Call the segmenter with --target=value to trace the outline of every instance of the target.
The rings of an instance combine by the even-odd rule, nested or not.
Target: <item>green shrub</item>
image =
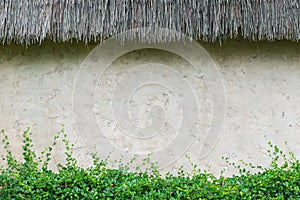
[[[193,175],[187,175],[182,169],[176,176],[169,173],[163,176],[159,173],[156,166],[152,164],[151,171],[147,171],[137,170],[133,172],[129,171],[127,166],[121,165],[116,169],[109,169],[106,162],[94,156],[94,165],[86,169],[79,167],[75,158],[73,158],[72,151],[73,146],[68,143],[63,128],[54,138],[53,144],[42,152],[39,158],[33,149],[30,130],[28,128],[23,135],[23,161],[18,161],[9,149],[9,144],[7,135],[2,131],[3,138],[2,142],[6,151],[6,155],[2,157],[6,162],[8,166],[0,168],[0,199],[300,199],[300,164],[291,151],[286,155],[275,145],[269,144],[272,150],[268,153],[272,159],[271,168],[265,168],[242,162],[248,168],[254,168],[261,171],[253,173],[234,163],[229,163],[228,158],[224,158],[230,165],[241,171],[239,176],[228,177],[222,176],[218,178],[211,174],[200,170],[194,165]],[[59,138],[64,142],[66,149],[65,153],[66,157],[66,164],[58,164],[58,171],[54,172],[49,169],[48,165],[51,160],[51,153]],[[283,165],[278,165],[280,159],[283,161]]]

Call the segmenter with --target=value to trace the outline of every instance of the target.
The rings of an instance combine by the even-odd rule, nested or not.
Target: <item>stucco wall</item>
[[[269,160],[266,153],[268,147],[267,142],[271,141],[286,150],[285,141],[299,156],[300,147],[300,44],[285,41],[270,43],[266,42],[252,43],[248,41],[225,41],[222,45],[205,43],[201,44],[216,64],[223,79],[226,97],[226,115],[223,130],[213,150],[203,160],[197,157],[202,138],[201,133],[187,150],[191,157],[189,161],[183,156],[178,160],[162,170],[170,170],[181,165],[187,165],[191,161],[197,163],[200,167],[208,169],[215,173],[227,166],[221,157],[228,156],[233,161],[241,159],[258,164],[267,165]],[[10,45],[0,48],[0,129],[4,129],[10,137],[12,149],[17,153],[21,152],[21,133],[29,125],[33,133],[34,142],[39,150],[44,146],[49,145],[56,131],[60,129],[60,123],[65,124],[65,129],[71,142],[75,142],[75,154],[79,159],[79,164],[88,165],[91,161],[88,148],[83,144],[77,129],[72,105],[74,87],[77,72],[84,60],[96,45],[96,44],[86,46],[80,43],[55,44],[47,40],[41,46],[35,45],[26,48],[14,45]],[[104,85],[110,85],[118,74],[124,72],[124,66],[148,62],[159,61],[166,65],[188,70],[188,63],[174,55],[151,49],[128,53],[113,63],[111,69],[102,80]],[[202,82],[192,81],[191,84],[203,92],[196,93],[204,106],[199,110],[201,119],[200,126],[205,129],[210,112],[205,109],[207,102],[207,90]],[[105,107],[101,102],[105,96],[105,91],[98,88],[99,106],[95,108],[99,115],[99,124],[104,123],[103,118]],[[133,144],[126,150],[137,152],[147,145],[147,140],[143,143]],[[63,148],[60,144],[55,152],[54,164],[60,161],[63,157]],[[175,135],[166,133],[157,143],[170,142]],[[120,138],[111,142],[119,147],[131,143],[124,139]],[[170,98],[173,117],[176,123],[177,107],[177,103]],[[139,123],[146,125],[150,121],[140,112]],[[227,170],[229,174],[235,172],[232,168]],[[150,91],[155,91],[155,87],[151,87]],[[145,92],[139,95],[149,95]],[[108,131],[114,131],[106,127]]]

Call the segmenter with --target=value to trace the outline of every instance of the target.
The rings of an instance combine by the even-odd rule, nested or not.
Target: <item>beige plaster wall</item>
[[[197,163],[202,168],[209,169],[216,174],[228,165],[220,158],[227,155],[233,162],[241,159],[258,164],[267,165],[269,160],[266,153],[268,147],[267,142],[271,141],[286,150],[285,140],[299,157],[300,147],[300,44],[284,41],[271,43],[267,42],[252,43],[248,41],[225,41],[222,45],[205,43],[201,44],[217,65],[223,79],[226,95],[226,115],[223,130],[216,145],[207,157],[199,159],[197,154],[202,138],[201,134],[187,151],[191,156],[189,161],[183,156],[178,160],[161,170],[169,171],[181,165],[188,166],[190,161]],[[74,43],[56,44],[46,40],[41,46],[35,45],[26,48],[14,45],[2,46],[0,50],[0,129],[4,129],[10,138],[13,151],[20,155],[21,149],[21,133],[28,126],[32,128],[34,142],[36,149],[41,150],[43,146],[49,145],[54,135],[60,128],[61,123],[65,124],[65,128],[71,142],[75,142],[75,154],[81,164],[86,166],[91,163],[88,149],[82,142],[76,127],[76,122],[72,106],[74,84],[78,70],[86,57],[97,44],[87,45]],[[111,75],[112,82],[118,70],[122,71],[122,65],[139,63],[141,59],[160,60],[165,64],[175,66],[190,65],[173,55],[153,50],[148,50],[141,52],[132,53],[122,57],[113,64]],[[60,144],[55,151],[55,156],[53,166],[63,158],[63,148]],[[199,126],[206,126],[205,116],[210,114],[203,109],[200,114],[204,119]],[[168,143],[173,136],[169,136],[159,141]],[[118,146],[127,141],[119,140],[114,142]],[[229,168],[227,174],[236,173],[234,169]],[[205,102],[205,92],[199,98]],[[107,81],[111,80],[108,72]],[[199,88],[205,90],[200,83]],[[98,107],[100,113],[103,106]],[[99,97],[103,97],[100,90]],[[198,84],[196,81],[190,84]],[[139,146],[145,146],[147,142]],[[0,153],[5,152],[1,148]],[[147,124],[146,118],[143,123]],[[173,106],[176,108],[176,101]],[[134,151],[134,148],[128,150]]]

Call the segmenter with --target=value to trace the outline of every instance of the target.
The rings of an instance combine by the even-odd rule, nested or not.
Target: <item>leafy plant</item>
[[[94,165],[85,169],[77,165],[77,161],[73,156],[73,145],[69,143],[63,127],[55,136],[52,145],[48,147],[38,157],[33,147],[30,128],[23,132],[23,160],[18,161],[9,149],[9,141],[7,136],[4,131],[1,131],[3,147],[6,151],[6,155],[1,156],[8,166],[0,168],[0,199],[300,199],[300,163],[291,150],[287,155],[275,145],[269,143],[271,150],[267,152],[272,159],[270,168],[258,166],[241,161],[241,166],[235,163],[231,163],[228,158],[224,158],[228,164],[238,169],[240,173],[239,176],[227,177],[223,176],[217,178],[214,175],[198,169],[197,165],[193,164],[194,169],[192,174],[188,174],[181,168],[176,176],[170,173],[163,176],[159,173],[156,163],[151,163],[150,158],[143,161],[151,167],[144,170],[136,169],[134,172],[130,171],[128,166],[120,164],[118,168],[114,169],[107,167],[107,161],[99,158],[94,155]],[[53,149],[61,137],[65,146],[66,164],[57,164],[58,171],[54,172],[49,169],[49,162],[51,161]],[[255,173],[251,173],[250,169],[256,169],[260,172]],[[283,164],[279,164],[280,159]]]

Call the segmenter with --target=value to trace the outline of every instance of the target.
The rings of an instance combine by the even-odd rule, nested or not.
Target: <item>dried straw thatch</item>
[[[88,42],[91,41],[97,41],[123,31],[137,28],[148,27],[160,27],[174,29],[183,33],[195,39],[206,41],[212,41],[229,38],[241,37],[256,41],[257,40],[270,40],[285,39],[298,41],[300,38],[300,0],[0,0],[0,38],[3,43],[13,42],[27,44],[35,42],[40,42],[46,38],[50,38],[54,41],[66,41],[72,39]],[[164,39],[168,40],[168,36]]]

